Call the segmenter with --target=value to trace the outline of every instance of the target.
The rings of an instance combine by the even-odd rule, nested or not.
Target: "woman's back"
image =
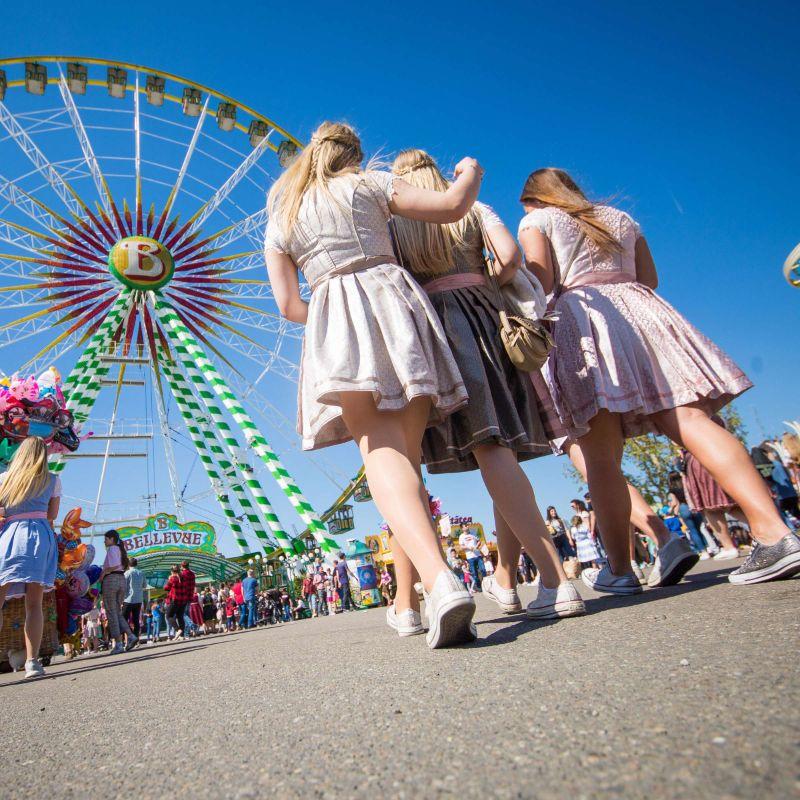
[[[572,285],[579,277],[596,272],[622,272],[635,279],[636,274],[635,255],[636,240],[641,234],[640,227],[627,213],[607,205],[594,206],[596,216],[620,245],[621,251],[604,253],[586,236],[576,251],[575,246],[581,233],[581,227],[569,214],[562,210],[551,206],[536,209],[527,214],[520,224],[520,231],[529,228],[536,228],[546,235],[552,244],[557,263],[554,267],[557,283],[564,278],[558,271],[568,272],[566,286]],[[571,268],[569,264],[573,252],[575,253]]]
[[[270,220],[267,230],[265,247],[290,254],[312,288],[330,274],[347,274],[355,265],[360,267],[397,262],[387,224],[390,216],[388,203],[392,196],[393,175],[379,170],[341,175],[330,180],[325,189],[316,188],[308,191],[303,200],[294,226],[288,238],[274,220]]]
[[[9,506],[4,509],[6,517],[29,513],[47,512],[50,499],[55,495],[60,495],[60,480],[57,475],[50,474],[49,481],[41,493],[35,497],[29,497],[13,506]],[[6,472],[0,474],[0,483],[1,485],[8,473]]]

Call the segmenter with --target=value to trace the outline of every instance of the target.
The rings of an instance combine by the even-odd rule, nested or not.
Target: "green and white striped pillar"
[[[176,344],[175,348],[194,385],[209,385],[221,400],[243,432],[249,445],[262,459],[295,509],[324,551],[332,552],[339,548],[336,542],[328,536],[325,526],[258,429],[253,421],[243,408],[222,377],[174,310],[160,296],[155,297],[155,306],[158,316],[169,336]],[[207,407],[209,400],[204,395],[205,388],[199,392]]]
[[[123,290],[109,311],[99,328],[92,337],[70,373],[64,386],[64,390],[67,400],[67,408],[71,411],[76,422],[85,423],[100,391],[100,380],[109,371],[109,366],[102,363],[101,356],[111,342],[113,335],[120,323],[124,321],[131,308],[130,291]],[[63,471],[67,461],[60,455],[55,455],[50,462],[50,470],[56,473]]]
[[[223,413],[215,401],[214,394],[207,384],[205,373],[197,362],[190,354],[175,330],[171,326],[164,324],[165,331],[173,342],[173,348],[180,360],[190,381],[206,408],[218,435],[227,447],[234,462],[236,462],[237,450],[241,448]],[[293,552],[292,540],[283,528],[261,485],[254,476],[245,476],[244,481],[254,498],[258,508],[280,546],[289,552]],[[163,324],[162,314],[173,317],[185,331],[192,338],[174,311],[159,298],[156,304],[156,310]]]
[[[167,379],[180,412],[184,419],[199,456],[213,485],[215,481],[223,482],[216,464],[229,477],[234,471],[234,466],[227,458],[214,433],[203,422],[205,415],[186,380],[175,365],[171,364],[163,350],[159,350],[159,363]],[[231,479],[230,485],[261,543],[266,551],[274,546],[252,502],[243,488],[247,481],[252,480],[251,476],[243,476],[241,483]],[[221,497],[218,493],[218,498],[225,514],[231,522],[231,527],[242,552],[248,552],[247,545],[240,525],[227,497]]]

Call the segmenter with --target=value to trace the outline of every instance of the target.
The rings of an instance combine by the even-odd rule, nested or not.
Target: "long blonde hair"
[[[290,236],[297,219],[303,198],[311,188],[326,190],[328,182],[333,178],[343,174],[360,172],[363,155],[360,139],[354,129],[345,123],[327,122],[321,124],[312,135],[310,143],[305,147],[273,185],[268,196],[268,211],[286,237]]]
[[[586,237],[604,254],[617,253],[621,251],[621,244],[596,214],[596,204],[590,201],[570,175],[566,171],[555,168],[542,168],[531,173],[526,181],[519,201],[524,204],[539,203],[561,209],[571,216],[583,231]]]
[[[453,253],[454,249],[465,245],[469,230],[479,230],[477,212],[472,208],[466,216],[457,222],[443,225],[423,222],[402,217],[395,218],[398,243],[405,265],[414,273],[427,278],[435,277],[455,267]],[[414,186],[430,190],[444,192],[449,188],[449,183],[442,174],[433,158],[422,149],[407,149],[400,152],[393,162],[392,172]]]
[[[50,474],[48,470],[48,456],[45,443],[42,438],[33,436],[24,440],[12,458],[0,489],[0,506],[7,508],[15,506],[27,499],[39,497],[48,485],[50,478]]]

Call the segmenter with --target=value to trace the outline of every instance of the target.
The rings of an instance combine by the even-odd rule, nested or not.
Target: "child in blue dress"
[[[61,490],[59,478],[48,471],[48,457],[45,442],[37,436],[24,440],[10,462],[8,470],[0,475],[0,513],[4,519],[0,533],[0,628],[2,628],[2,608],[6,599],[25,597],[25,635],[26,653],[25,678],[40,678],[44,673],[38,654],[43,632],[43,592],[53,590],[58,562],[58,550],[53,525],[59,509]]]

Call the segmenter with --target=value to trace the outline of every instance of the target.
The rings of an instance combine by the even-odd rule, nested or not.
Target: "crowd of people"
[[[200,586],[188,560],[172,566],[161,597],[148,601],[149,586],[136,558],[128,559],[113,530],[106,534],[107,551],[104,566],[105,574],[119,574],[115,567],[122,568],[123,590],[120,595],[115,582],[104,581],[102,598],[82,618],[80,645],[66,647],[67,660],[85,653],[108,651],[113,655],[128,651],[142,643],[181,642],[207,635],[228,633],[351,611],[357,607],[353,595],[352,581],[356,580],[342,552],[328,566],[318,558],[306,572],[296,593],[290,593],[288,586],[266,589],[261,586],[254,569],[250,569],[234,581],[213,583]],[[381,576],[384,602],[391,603],[391,576],[384,567]]]

